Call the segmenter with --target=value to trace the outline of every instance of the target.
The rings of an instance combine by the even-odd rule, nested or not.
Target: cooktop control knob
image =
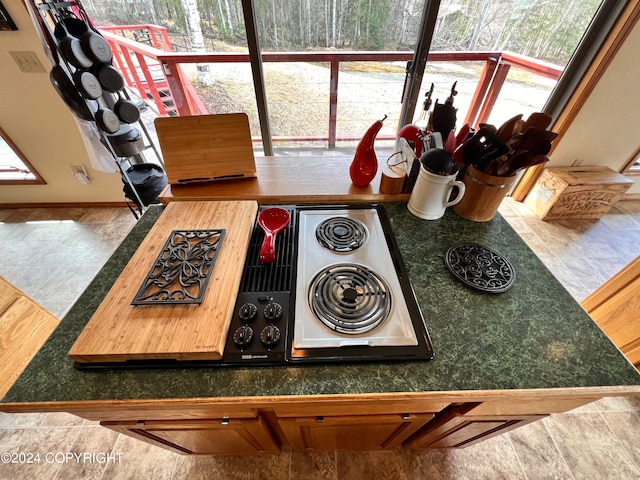
[[[247,323],[251,322],[256,319],[257,311],[258,310],[256,305],[252,303],[244,303],[240,308],[238,312],[238,316],[243,322]]]
[[[280,338],[280,329],[273,325],[267,325],[262,331],[260,337],[263,344],[268,347],[273,346],[277,344]]]
[[[280,304],[275,302],[271,302],[265,307],[264,312],[264,316],[267,321],[271,322],[278,321],[281,317],[283,312],[283,308]]]
[[[236,345],[241,348],[248,346],[252,342],[253,338],[253,331],[251,327],[244,325],[237,328],[233,335],[233,340]]]

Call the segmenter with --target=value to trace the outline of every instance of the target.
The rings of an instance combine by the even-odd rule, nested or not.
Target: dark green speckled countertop
[[[442,219],[434,221],[420,220],[409,213],[404,202],[385,205],[434,345],[435,359],[427,362],[282,367],[216,368],[82,372],[75,370],[67,352],[162,210],[161,206],[150,208],[84,293],[5,397],[1,403],[174,398],[373,393],[554,388],[639,385],[640,375],[622,355],[500,215],[486,223],[476,223],[463,219],[449,209]],[[442,254],[449,246],[464,242],[480,243],[500,252],[511,262],[517,273],[516,283],[508,292],[496,295],[477,292],[458,282],[445,267]]]

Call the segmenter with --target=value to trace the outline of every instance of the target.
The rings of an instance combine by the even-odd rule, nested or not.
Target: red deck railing
[[[180,64],[217,63],[250,63],[249,53],[207,53],[173,52],[166,28],[153,25],[128,25],[120,26],[99,27],[115,53],[114,59],[125,77],[128,86],[136,91],[145,100],[151,97],[161,115],[195,115],[208,113],[193,86],[181,69]],[[486,122],[499,96],[511,67],[519,68],[544,77],[557,80],[562,72],[562,67],[510,52],[430,52],[428,58],[429,62],[485,62],[464,122],[474,126]],[[347,51],[323,52],[262,52],[262,62],[324,62],[330,65],[329,94],[329,121],[327,136],[274,138],[274,140],[327,140],[330,147],[334,147],[337,140],[359,140],[360,136],[338,138],[336,133],[339,66],[341,62],[377,62],[408,61],[413,59],[413,52],[367,51]],[[126,32],[135,39],[124,37]]]

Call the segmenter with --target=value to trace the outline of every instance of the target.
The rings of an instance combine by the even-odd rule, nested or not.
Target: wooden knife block
[[[256,167],[248,119],[247,115],[243,113],[171,117],[160,117],[154,121],[169,183],[174,184],[220,180],[232,178],[256,177]]]

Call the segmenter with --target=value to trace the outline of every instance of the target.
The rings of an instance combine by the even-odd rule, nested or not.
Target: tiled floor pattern
[[[181,456],[116,433],[89,421],[63,413],[10,414],[0,413],[0,452],[40,453],[40,463],[13,464],[0,461],[0,479],[211,479],[301,479],[344,480],[373,479],[548,479],[640,479],[640,398],[613,397],[590,404],[566,414],[555,415],[466,449],[443,450],[304,454],[285,452],[278,456],[246,457]],[[62,317],[136,221],[127,209],[0,209],[0,273],[56,315]],[[500,211],[577,300],[581,300],[640,253],[640,202],[621,202],[600,221],[541,222],[523,205],[506,199]],[[113,454],[109,463],[89,462],[79,462],[63,457],[67,452]]]

